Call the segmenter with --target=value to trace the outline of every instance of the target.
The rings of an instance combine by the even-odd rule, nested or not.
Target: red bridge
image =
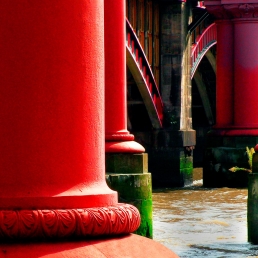
[[[136,34],[128,19],[126,19],[126,43],[127,65],[138,87],[153,127],[157,129],[162,127],[163,119],[163,104],[160,92],[154,77],[152,70]],[[215,72],[215,65],[214,58],[210,57],[209,49],[217,43],[217,32],[215,22],[204,29],[204,23],[205,19],[208,15],[206,12],[201,18],[189,26],[189,34],[191,34],[193,39],[193,44],[191,50],[191,74],[190,72],[191,79],[193,79],[199,64],[205,55],[207,56],[213,66]],[[206,114],[211,112],[206,110]]]

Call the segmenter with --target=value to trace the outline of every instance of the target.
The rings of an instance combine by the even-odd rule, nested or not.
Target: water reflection
[[[153,190],[153,209],[154,239],[166,246],[178,254],[181,258],[198,257],[243,257],[258,257],[258,246],[247,243],[247,189],[220,188],[214,189],[206,189],[201,186],[201,180],[195,186],[178,189],[163,189]]]

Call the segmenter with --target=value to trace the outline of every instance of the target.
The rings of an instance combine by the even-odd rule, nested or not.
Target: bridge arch
[[[205,114],[209,125],[214,125],[215,121],[215,114],[212,107],[211,98],[208,93],[210,91],[204,81],[202,73],[198,68],[205,55],[212,68],[216,76],[216,60],[211,50],[211,49],[217,42],[217,28],[215,23],[211,23],[205,30],[203,30],[201,34],[196,37],[195,43],[192,47],[191,56],[191,69],[190,73],[191,77],[195,82],[200,96]]]
[[[162,127],[163,115],[163,104],[160,93],[153,74],[146,56],[136,35],[129,21],[126,18],[126,45],[127,65],[136,83],[148,113],[150,120],[152,124],[153,128],[157,129]]]
[[[151,70],[150,66],[139,41],[129,21],[126,18],[126,43],[127,65],[137,85],[148,113],[152,126],[157,129],[162,127],[163,113],[163,105],[160,93]],[[201,81],[197,69],[204,56],[206,56],[210,63],[216,75],[216,65],[214,56],[211,54],[210,50],[217,42],[217,31],[216,24],[212,22],[196,39],[196,43],[192,46],[191,53],[191,64],[190,77],[196,81],[199,86],[199,91],[205,92],[205,85]],[[204,105],[207,110],[205,112],[209,121],[212,124],[214,120],[212,117],[212,113],[209,108],[209,103],[206,103],[208,98],[202,92],[202,97],[201,97],[206,104]],[[202,87],[202,91],[200,87]]]
[[[205,29],[202,34],[197,37],[197,42],[193,45],[191,53],[191,79],[193,79],[195,73],[203,57],[207,54],[211,47],[213,47],[216,43],[217,45],[217,30],[216,25],[217,24],[213,23]],[[211,63],[209,56],[208,58]]]

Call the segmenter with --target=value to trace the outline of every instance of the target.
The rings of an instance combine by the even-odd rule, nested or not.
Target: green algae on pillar
[[[139,229],[133,233],[150,238],[154,237],[153,236],[152,221],[152,192],[151,175],[150,173],[138,174],[114,174],[108,173],[106,176],[107,183],[110,188],[117,191],[119,195],[119,202],[122,202],[132,204],[139,210],[141,217],[141,223]]]
[[[110,153],[106,153],[106,171],[107,169],[106,179],[108,186],[112,189],[117,191],[119,196],[119,201],[122,202],[132,204],[137,207],[140,213],[141,217],[141,225],[135,233],[143,236],[151,238],[153,237],[152,222],[152,184],[151,173],[148,173],[148,156],[146,153],[140,154],[125,154],[127,153],[120,154]]]

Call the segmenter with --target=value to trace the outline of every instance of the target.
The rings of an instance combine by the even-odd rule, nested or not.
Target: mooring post
[[[248,242],[252,242],[254,244],[258,244],[258,192],[258,143],[255,147],[255,153],[253,154],[252,163],[252,173],[249,174],[248,183],[248,196],[247,213],[248,233]]]

